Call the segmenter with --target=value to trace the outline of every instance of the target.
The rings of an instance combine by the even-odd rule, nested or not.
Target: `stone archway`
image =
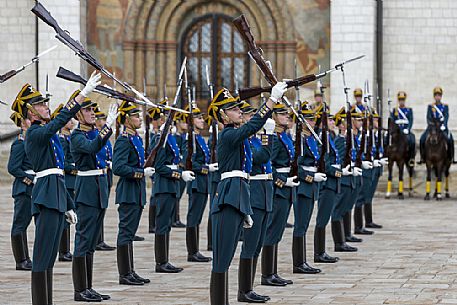
[[[274,70],[279,77],[293,76],[293,65],[284,63],[292,63],[295,57],[296,47],[292,25],[286,5],[281,5],[282,1],[276,0],[227,0],[213,1],[191,0],[182,1],[178,0],[165,1],[161,0],[152,1],[132,0],[129,4],[127,15],[125,19],[123,38],[124,62],[134,63],[123,67],[127,82],[141,84],[145,75],[147,79],[147,91],[152,96],[161,96],[161,88],[165,82],[167,86],[168,96],[172,96],[176,88],[176,70],[180,60],[179,42],[185,30],[195,18],[207,14],[218,13],[234,17],[244,13],[249,21],[259,46],[264,50],[266,58],[272,61]],[[251,63],[250,83],[257,86],[259,82],[257,67]]]

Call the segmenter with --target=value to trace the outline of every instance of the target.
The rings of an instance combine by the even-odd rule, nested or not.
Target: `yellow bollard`
[[[404,188],[404,184],[403,181],[399,181],[399,191],[397,192],[402,193],[403,193]]]
[[[426,183],[426,193],[429,194],[431,189],[431,183],[432,182],[428,181]]]

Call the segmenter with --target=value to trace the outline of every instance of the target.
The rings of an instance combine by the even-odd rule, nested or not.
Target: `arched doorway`
[[[231,22],[232,18],[221,14],[211,14],[195,19],[184,32],[180,42],[181,58],[187,57],[188,76],[189,80],[196,89],[196,100],[209,99],[209,92],[206,77],[206,66],[208,66],[209,76],[215,86],[215,91],[218,88],[225,87],[234,92],[237,88],[244,87],[249,85],[249,59],[247,53],[247,49],[243,40]]]

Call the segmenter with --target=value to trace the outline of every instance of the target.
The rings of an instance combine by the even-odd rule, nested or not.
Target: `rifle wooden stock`
[[[370,113],[369,118],[368,120],[367,118],[368,130],[368,134],[367,149],[365,157],[365,160],[370,161],[374,160],[373,159],[372,151],[373,145],[373,138],[374,134],[373,127],[373,117]]]
[[[366,116],[363,120],[362,131],[362,136],[361,141],[360,148],[357,152],[355,163],[355,166],[361,168],[362,168],[362,165],[364,150],[366,143],[367,121]]]
[[[326,106],[324,104],[324,106],[322,114],[322,122],[321,139],[322,143],[321,150],[318,167],[318,172],[322,173],[326,173],[326,168],[325,157],[328,152],[328,138],[329,134],[328,127],[328,122]]]
[[[299,167],[298,162],[300,155],[301,157],[302,145],[302,133],[303,127],[301,123],[300,123],[297,118],[296,127],[296,131],[294,147],[295,149],[295,153],[294,158],[291,164],[291,176],[297,176],[297,181],[298,179],[298,171]]]
[[[382,129],[383,131],[382,123],[382,119],[381,115],[378,119],[378,126],[376,144],[376,152],[375,159],[379,159],[378,160],[382,157],[380,151],[381,146],[382,148]]]
[[[164,127],[161,133],[159,140],[155,145],[149,154],[145,162],[145,166],[143,167],[154,167],[155,161],[156,156],[159,149],[164,146],[164,144],[167,138],[168,132],[173,122],[173,119],[175,115],[176,111],[174,110],[170,110]]]
[[[147,151],[149,150],[150,142],[150,118],[146,110],[146,108],[145,106],[143,110],[145,113],[145,151]]]
[[[0,83],[2,83],[6,81],[16,75],[19,71],[15,70],[12,70],[2,75],[0,75]]]
[[[271,93],[272,87],[273,86],[264,87],[260,87],[256,86],[258,87],[243,88],[239,89],[239,95],[241,100],[245,100],[259,95],[262,93],[268,92]],[[287,88],[298,87],[316,80],[317,78],[315,74],[312,74],[304,76],[295,79],[294,80],[286,81],[287,87]]]
[[[346,129],[346,141],[345,154],[343,162],[343,168],[349,165],[351,165],[352,161],[352,150],[353,146],[352,144],[354,141],[352,130],[352,116],[350,111],[349,111],[347,112],[346,113],[346,120],[347,124]]]

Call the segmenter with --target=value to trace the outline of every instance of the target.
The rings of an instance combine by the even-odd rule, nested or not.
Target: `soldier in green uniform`
[[[239,127],[242,122],[242,115],[239,101],[231,95],[227,89],[221,89],[214,97],[209,108],[209,115],[225,125],[219,136],[217,149],[219,169],[221,177],[211,211],[212,217],[213,259],[210,288],[210,304],[215,305],[221,305],[228,304],[228,270],[236,249],[243,225],[244,224],[248,227],[252,227],[252,212],[250,200],[250,191],[248,179],[252,164],[252,156],[248,139],[252,135],[261,129],[271,114],[274,103],[279,102],[286,90],[286,83],[280,82],[273,87],[270,98],[258,111],[249,122]]]
[[[315,203],[318,199],[319,194],[320,184],[326,180],[326,174],[317,171],[317,163],[320,157],[318,143],[307,126],[304,125],[302,137],[302,152],[295,152],[300,154],[298,160],[298,176],[300,184],[297,188],[297,199],[294,203],[294,225],[292,245],[293,273],[310,274],[321,273],[320,269],[312,267],[307,263],[306,254],[306,234],[309,226]],[[306,100],[301,106],[301,111],[304,118],[313,130],[316,123],[316,114],[311,108]]]
[[[118,122],[124,126],[124,130],[121,135],[117,138],[114,146],[112,167],[113,169],[113,174],[119,176],[119,180],[116,187],[116,197],[115,201],[118,206],[119,221],[117,241],[117,262],[119,274],[119,284],[124,285],[143,285],[151,280],[140,277],[135,271],[134,266],[133,243],[139,224],[144,206],[146,202],[146,192],[145,177],[151,177],[154,173],[154,169],[150,167],[144,168],[145,158],[145,154],[142,140],[137,131],[141,126],[140,110],[134,105],[124,100],[118,109]]]
[[[200,133],[204,128],[205,124],[201,110],[198,108],[192,108],[192,115],[194,130],[193,130],[195,145],[195,150],[192,156],[192,170],[195,174],[196,179],[188,183],[187,190],[189,197],[189,206],[187,216],[186,239],[187,251],[188,255],[187,260],[190,262],[207,262],[211,261],[211,257],[205,257],[199,250],[199,229],[208,198],[208,174],[218,169],[217,163],[213,164],[210,163],[210,152],[206,142]],[[184,118],[188,117],[184,113]]]
[[[32,125],[26,133],[25,150],[28,157],[36,174],[37,181],[32,191],[32,213],[35,219],[35,239],[33,251],[32,282],[32,305],[52,304],[52,288],[53,268],[58,249],[59,243],[64,226],[66,216],[68,221],[74,224],[78,221],[74,210],[74,204],[65,187],[64,174],[64,154],[57,133],[79,110],[80,106],[86,96],[93,91],[96,86],[100,84],[101,75],[94,72],[91,76],[81,93],[68,103],[54,120],[50,120],[50,112],[47,104],[48,99],[44,97],[29,84],[25,85],[17,96],[15,103],[31,121]]]
[[[272,165],[274,186],[273,209],[269,216],[266,234],[262,251],[262,275],[261,284],[277,286],[278,281],[281,285],[288,284],[292,284],[292,280],[287,280],[280,277],[277,272],[278,250],[278,245],[282,238],[286,225],[292,203],[296,200],[296,188],[300,183],[295,181],[297,177],[289,177],[290,173],[290,167],[295,153],[294,144],[287,132],[287,128],[290,120],[289,111],[283,104],[277,104],[274,108],[274,115],[273,117],[276,122],[276,129],[273,138]]]
[[[261,250],[265,236],[266,228],[269,214],[272,210],[273,192],[272,169],[270,160],[272,151],[272,138],[275,128],[275,121],[269,118],[261,131],[249,138],[250,147],[252,152],[252,169],[250,175],[250,199],[252,211],[253,227],[243,230],[243,242],[240,257],[240,263],[238,271],[238,301],[255,303],[264,302],[271,299],[267,296],[259,295],[253,291],[253,282],[255,278],[257,263]],[[256,112],[255,108],[251,107],[249,103],[243,102],[241,108],[244,122],[249,122]]]
[[[31,211],[31,199],[32,189],[34,184],[35,174],[32,169],[32,165],[28,159],[25,152],[24,143],[26,133],[31,124],[30,120],[24,117],[19,113],[14,111],[10,117],[17,127],[21,128],[21,131],[13,143],[12,143],[7,167],[10,174],[15,178],[12,189],[12,196],[14,199],[14,205],[13,218],[11,232],[11,244],[16,264],[16,270],[32,270],[32,262],[30,259],[27,238],[27,229],[30,224],[32,218]]]
[[[95,127],[95,103],[86,97],[76,117],[79,122],[78,127],[73,131],[70,138],[71,148],[71,153],[74,159],[77,170],[77,175],[75,183],[75,205],[79,221],[76,226],[75,245],[72,270],[74,290],[74,300],[91,302],[111,299],[109,295],[101,295],[92,288],[93,256],[100,234],[106,209],[108,205],[108,184],[107,171],[104,157],[100,158],[98,154],[105,145],[112,133],[112,127],[115,122],[117,114],[117,103],[111,107],[107,122],[100,132]],[[73,96],[77,96],[80,90],[76,90]]]
[[[111,143],[109,139],[108,139],[105,146],[97,153],[97,158],[101,163],[104,162],[107,171],[108,189],[108,201],[109,197],[113,183],[112,162],[112,156],[113,152]],[[100,229],[100,236],[99,236],[96,248],[97,251],[112,251],[117,248],[106,244],[104,236],[104,218]],[[96,128],[100,131],[103,129],[106,123],[107,115],[101,111],[97,103],[94,109],[96,119],[95,124]]]
[[[59,135],[59,139],[64,152],[64,157],[65,185],[68,193],[74,201],[74,187],[76,176],[77,170],[70,151],[70,135],[73,128],[75,124],[73,118],[60,130]],[[71,234],[70,229],[70,225],[67,221],[64,226],[64,230],[60,241],[59,250],[59,255],[58,260],[64,262],[72,262],[72,255],[70,251],[70,238]],[[51,115],[51,120],[55,118],[60,112],[64,105],[60,104],[54,111]]]
[[[175,123],[176,132],[172,132],[176,139],[176,141],[181,153],[181,160],[185,160],[187,153],[187,136],[188,126],[186,118],[183,113],[177,113],[174,117]],[[179,182],[179,193],[178,193],[174,211],[173,214],[173,218],[172,227],[181,228],[186,227],[186,224],[182,223],[180,219],[180,203],[183,195],[184,195],[187,184],[182,178]],[[182,161],[179,165],[184,170],[184,165]]]

